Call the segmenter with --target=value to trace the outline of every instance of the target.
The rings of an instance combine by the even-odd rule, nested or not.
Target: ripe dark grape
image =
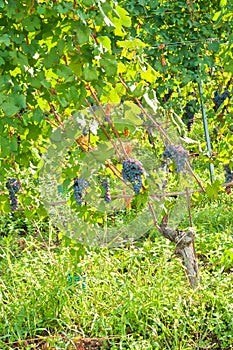
[[[110,202],[111,200],[110,190],[110,186],[109,179],[105,178],[104,177],[101,183],[102,187],[104,187],[105,191],[104,198],[105,202]]]
[[[182,119],[185,125],[187,126],[188,130],[188,131],[192,131],[191,130],[194,120],[195,113],[196,113],[198,108],[197,107],[197,100],[191,99],[186,105],[184,109],[185,109],[184,115],[183,115]]]
[[[222,94],[219,94],[218,90],[214,92],[214,96],[213,101],[215,105],[215,111],[221,106],[229,95],[229,92],[226,88]]]
[[[88,134],[88,130],[86,126],[85,126],[82,131],[82,135],[85,136],[89,135]]]
[[[188,151],[184,150],[182,146],[180,145],[175,146],[177,145],[170,144],[172,145],[167,146],[163,154],[163,157],[172,159],[175,162],[176,166],[176,173],[185,172],[185,165],[188,154]]]
[[[164,102],[166,103],[170,98],[173,93],[173,91],[174,90],[170,89],[169,88],[168,93],[167,92],[164,96]]]
[[[231,171],[229,164],[227,164],[224,166],[225,174],[225,181],[226,183],[230,183],[233,182],[233,171]],[[231,187],[229,186],[225,188],[227,189],[226,190],[229,195],[231,192]]]
[[[18,179],[14,178],[9,178],[6,184],[6,188],[7,188],[9,192],[10,202],[11,210],[14,211],[18,209],[18,200],[16,194],[19,192],[20,188],[20,183]]]
[[[122,175],[125,182],[129,181],[133,186],[134,192],[137,194],[139,194],[142,187],[142,175],[144,171],[143,167],[140,161],[131,159],[127,159],[129,160],[124,160],[122,163],[123,167],[122,171]]]
[[[73,190],[74,188],[74,197],[77,204],[81,206],[83,202],[83,190],[89,186],[89,182],[85,179],[79,178],[75,178],[74,181]]]

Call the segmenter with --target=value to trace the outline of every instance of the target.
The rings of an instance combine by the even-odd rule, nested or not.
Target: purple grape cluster
[[[19,180],[15,178],[9,178],[6,184],[6,188],[7,188],[9,192],[10,202],[11,210],[14,211],[18,209],[18,200],[16,195],[19,191],[21,186]]]
[[[101,185],[105,190],[104,198],[105,202],[110,202],[111,200],[110,190],[110,186],[109,179],[105,178],[103,178],[101,184]]]
[[[85,179],[81,178],[75,178],[74,181],[73,190],[74,188],[74,197],[77,204],[81,206],[83,202],[83,190],[89,186],[89,182]]]
[[[184,150],[182,146],[180,145],[176,145],[170,144],[172,145],[167,146],[163,154],[163,157],[172,159],[175,162],[176,166],[176,173],[185,172],[185,166],[186,160],[188,156],[188,151]]]
[[[197,100],[191,99],[186,105],[184,109],[185,109],[185,112],[182,118],[183,121],[186,126],[187,126],[188,130],[188,131],[192,131],[191,130],[194,120],[195,113],[196,113],[198,108],[197,107]]]
[[[219,94],[218,90],[214,92],[214,96],[213,101],[215,105],[215,110],[217,110],[219,108],[229,95],[229,92],[226,88],[222,94]]]
[[[142,187],[142,175],[144,171],[142,164],[140,161],[131,159],[127,159],[122,162],[123,167],[122,171],[122,175],[125,182],[128,181],[133,185],[134,192],[137,194],[139,194]]]
[[[231,171],[229,164],[227,164],[224,166],[225,176],[225,181],[226,183],[230,183],[233,182],[233,171]],[[225,188],[228,190],[232,189],[231,188],[230,186]]]

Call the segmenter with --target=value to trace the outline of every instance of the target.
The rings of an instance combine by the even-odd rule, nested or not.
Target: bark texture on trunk
[[[170,228],[167,226],[168,222],[168,216],[166,215],[163,219],[160,225],[160,231],[163,236],[171,241],[176,244],[176,249],[175,253],[178,257],[182,259],[182,262],[185,268],[186,275],[191,287],[195,290],[198,286],[198,264],[196,256],[194,241],[194,234],[191,229],[186,232],[175,229]]]

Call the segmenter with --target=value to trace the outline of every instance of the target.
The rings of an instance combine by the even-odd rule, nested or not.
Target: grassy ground
[[[73,242],[66,239],[58,239],[55,230],[47,223],[30,222],[19,213],[13,218],[9,215],[0,217],[0,349],[132,349],[136,350],[163,349],[181,350],[198,349],[233,349],[233,292],[232,288],[233,276],[233,248],[232,199],[228,197],[215,202],[203,204],[200,208],[193,211],[193,220],[197,230],[196,245],[200,268],[201,287],[194,292],[189,288],[179,260],[173,257],[174,246],[159,235],[156,231],[152,233],[151,237],[124,248],[106,249],[85,249]]]

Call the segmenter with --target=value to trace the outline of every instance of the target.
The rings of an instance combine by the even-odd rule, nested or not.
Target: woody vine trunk
[[[191,287],[195,290],[198,286],[198,265],[195,248],[194,241],[194,234],[191,229],[186,232],[175,229],[170,228],[167,226],[168,220],[167,214],[163,219],[159,230],[161,234],[172,242],[176,245],[175,255],[181,259],[184,267],[187,278]]]

